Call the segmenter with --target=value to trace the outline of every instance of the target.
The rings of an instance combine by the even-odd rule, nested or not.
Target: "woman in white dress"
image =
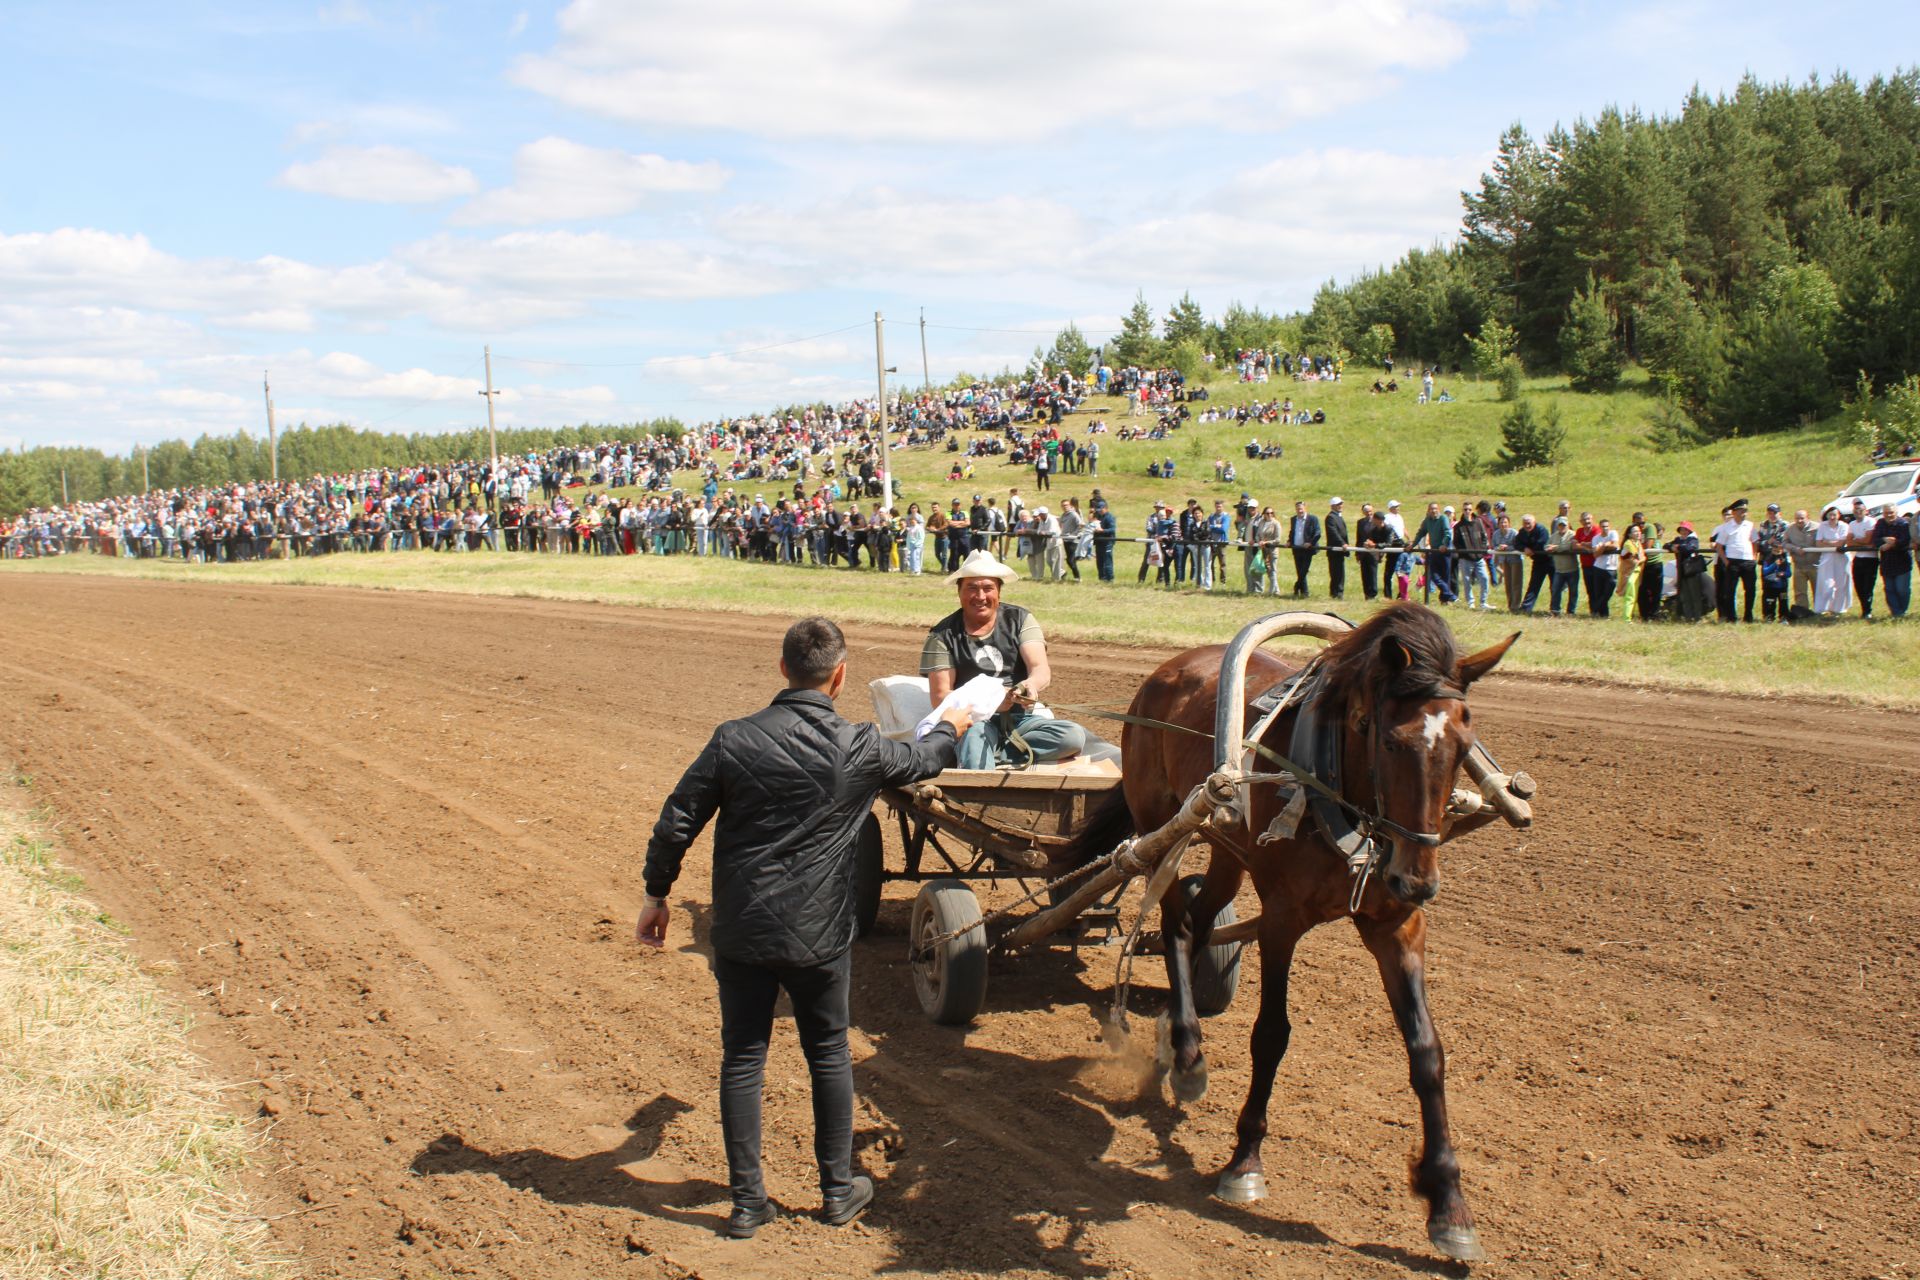
[[[1823,520],[1816,528],[1814,541],[1821,554],[1814,585],[1814,611],[1824,617],[1844,615],[1850,607],[1851,585],[1849,558],[1844,549],[1850,538],[1849,526],[1839,518],[1838,506],[1829,506],[1823,513]]]

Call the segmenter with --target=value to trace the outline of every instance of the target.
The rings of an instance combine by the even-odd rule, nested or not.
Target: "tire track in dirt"
[[[203,1037],[240,1078],[306,1079],[323,1116],[292,1105],[275,1132],[292,1166],[271,1184],[293,1206],[305,1190],[332,1206],[276,1224],[321,1275],[870,1274],[879,1269],[974,1274],[1372,1275],[1430,1266],[1400,1169],[1417,1132],[1402,1054],[1365,957],[1339,929],[1310,937],[1295,977],[1295,1040],[1272,1111],[1272,1200],[1248,1212],[1207,1204],[1208,1174],[1230,1144],[1257,981],[1208,1030],[1215,1093],[1182,1116],[1088,1069],[1112,967],[1101,953],[1047,952],[996,968],[986,1019],[965,1035],[925,1026],[910,1004],[897,893],[855,967],[862,1159],[889,1174],[882,1207],[854,1236],[787,1222],[742,1252],[708,1236],[720,1162],[711,1092],[715,1016],[703,958],[704,854],[688,859],[692,947],[636,958],[617,910],[660,796],[718,719],[762,704],[781,620],[445,596],[0,577],[0,652],[121,698],[119,710],[0,668],[0,729],[109,904],[136,921],[145,955],[176,958],[216,1021]],[[1539,827],[1523,840],[1472,838],[1449,850],[1432,975],[1468,1186],[1500,1274],[1817,1275],[1886,1271],[1916,1191],[1914,981],[1912,862],[1899,848],[1898,767],[1807,773],[1808,743],[1883,742],[1897,767],[1913,759],[1911,715],[1498,678],[1475,690],[1476,720],[1499,754],[1542,780]],[[369,890],[422,924],[571,1075],[564,1099],[533,1062],[511,1075],[458,1017],[439,1021],[435,975],[396,949],[380,919],[238,793],[142,735],[146,717],[245,775],[344,845]],[[788,1027],[769,1072],[769,1173],[777,1189],[808,1182],[806,1093]],[[1075,702],[1124,702],[1156,651],[1064,643],[1054,661]],[[897,628],[852,627],[858,678],[911,665],[919,636]],[[1729,788],[1715,771],[1732,755],[1747,771]],[[70,664],[44,638],[73,637]]]

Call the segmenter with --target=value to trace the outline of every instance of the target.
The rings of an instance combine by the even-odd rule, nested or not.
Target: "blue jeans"
[[[1461,594],[1471,606],[1475,604],[1474,593],[1477,585],[1479,594],[1478,605],[1483,607],[1487,605],[1491,582],[1490,569],[1487,561],[1480,559],[1460,561]]]
[[[1580,574],[1577,568],[1575,570],[1563,571],[1556,570],[1552,573],[1550,611],[1557,616],[1563,611],[1561,605],[1563,590],[1566,596],[1565,612],[1571,614],[1577,610],[1580,587]]]
[[[1896,574],[1888,574],[1882,569],[1883,594],[1889,617],[1899,618],[1904,617],[1908,611],[1910,600],[1911,572]]]
[[[975,722],[959,743],[957,765],[967,769],[991,769],[1007,764],[1020,765],[1056,760],[1079,754],[1085,748],[1087,735],[1083,727],[1071,721],[1035,717],[1016,709]],[[1025,752],[1013,743],[1010,735],[1016,729],[1028,746]]]

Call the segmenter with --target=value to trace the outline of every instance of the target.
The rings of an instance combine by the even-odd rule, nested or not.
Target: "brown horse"
[[[1262,1003],[1251,1035],[1252,1083],[1237,1125],[1237,1144],[1215,1191],[1225,1201],[1248,1202],[1264,1195],[1261,1149],[1275,1074],[1288,1045],[1287,982],[1296,946],[1308,929],[1349,916],[1375,959],[1409,1055],[1412,1085],[1420,1103],[1426,1141],[1412,1168],[1412,1188],[1429,1203],[1429,1239],[1447,1256],[1465,1261],[1483,1257],[1460,1185],[1444,1097],[1444,1053],[1430,1017],[1424,983],[1425,905],[1440,890],[1439,845],[1450,829],[1448,808],[1457,775],[1474,740],[1465,694],[1471,684],[1492,670],[1518,635],[1462,659],[1440,615],[1418,604],[1393,604],[1328,646],[1321,657],[1313,714],[1340,731],[1341,793],[1384,850],[1356,908],[1350,909],[1354,875],[1313,821],[1303,822],[1292,837],[1256,840],[1283,808],[1281,788],[1272,782],[1248,787],[1246,827],[1204,832],[1213,849],[1203,886],[1192,896],[1169,892],[1164,907],[1175,1095],[1189,1101],[1204,1093],[1206,1069],[1193,993],[1194,957],[1205,950],[1216,917],[1250,874],[1263,909],[1258,928]],[[1123,736],[1124,799],[1136,832],[1162,826],[1214,768],[1211,744],[1223,647],[1194,648],[1164,664],[1149,677],[1130,705],[1133,716],[1184,727],[1186,734],[1129,722]],[[1247,702],[1294,671],[1269,653],[1255,651],[1247,665]],[[1289,748],[1298,707],[1284,711],[1263,736],[1263,745],[1312,768]]]

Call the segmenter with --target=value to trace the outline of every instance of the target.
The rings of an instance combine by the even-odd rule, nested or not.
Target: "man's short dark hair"
[[[782,649],[782,658],[790,679],[809,684],[823,683],[846,658],[846,645],[842,631],[832,620],[816,616],[796,621],[785,634]]]

